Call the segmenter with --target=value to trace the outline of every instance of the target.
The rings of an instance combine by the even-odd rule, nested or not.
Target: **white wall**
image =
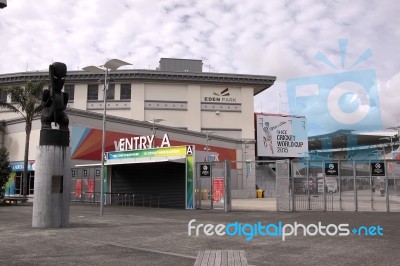
[[[169,110],[145,110],[145,117],[144,121],[147,121],[155,119],[164,119],[165,121],[160,122],[160,124],[168,126],[182,128],[186,128],[187,126],[187,112],[185,111]]]
[[[187,90],[187,85],[167,84],[159,84],[147,83],[149,84],[145,84],[145,100],[171,101],[187,101],[188,97],[186,96],[188,95]]]
[[[11,134],[5,134],[5,146],[9,152],[10,156],[10,161],[24,161],[25,144],[25,140],[26,136],[25,131],[20,132],[16,132]],[[36,129],[31,131],[28,160],[34,160],[36,156],[36,150],[39,144],[40,130]]]
[[[145,90],[145,85],[142,83],[135,84],[137,83],[131,85],[131,109],[130,118],[141,121],[145,120],[144,110],[144,106]]]

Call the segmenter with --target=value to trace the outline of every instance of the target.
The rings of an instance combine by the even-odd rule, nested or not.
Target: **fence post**
[[[310,164],[309,163],[309,159],[307,158],[306,166],[307,182],[307,209],[310,210],[311,210],[310,193],[310,185],[309,168]]]
[[[343,161],[339,161],[338,164],[338,181],[339,185],[338,183],[339,189],[339,207],[341,211],[343,210],[342,205],[342,193],[341,186],[342,188],[341,173],[341,169],[342,165],[341,162]]]
[[[323,193],[323,208],[325,213],[327,205],[326,198],[326,192],[325,194],[326,188],[326,178],[325,167],[325,163],[326,162],[322,161],[322,173],[323,181],[322,179]]]
[[[386,180],[385,184],[386,200],[386,206],[387,212],[390,212],[389,195],[389,191],[388,189],[389,189],[388,181],[387,164],[385,159],[383,163],[384,163],[385,173],[385,182]]]
[[[211,172],[210,177],[210,209],[213,209],[213,197],[214,199],[213,190],[213,170],[212,172],[213,165],[213,161],[214,163],[213,159],[210,163],[210,174]],[[225,164],[226,160],[224,163]]]
[[[295,188],[294,175],[289,173],[289,180],[291,180],[291,189],[289,193],[289,197],[291,194],[292,200],[292,209],[294,213],[296,211],[295,200]],[[291,169],[291,165],[288,165],[288,169]],[[290,161],[288,161],[288,164],[290,164]],[[290,210],[290,205],[289,208]],[[292,170],[291,172],[293,172]]]
[[[372,181],[371,164],[371,163],[369,160],[368,167],[370,175],[370,184],[371,200],[371,209],[373,212],[374,208],[374,192],[376,191],[375,186]]]
[[[353,183],[354,189],[353,187],[354,191],[354,201],[355,211],[358,211],[358,205],[357,188],[357,184],[356,180],[357,182],[356,173],[356,165],[354,159],[353,161]]]
[[[224,210],[225,212],[229,212],[232,210],[231,197],[231,168],[230,161],[225,160],[224,163],[224,169],[225,189]]]

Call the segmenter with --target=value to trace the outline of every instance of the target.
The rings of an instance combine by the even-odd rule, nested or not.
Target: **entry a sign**
[[[382,163],[377,162],[379,163],[371,163],[371,176],[385,176],[385,165],[382,161]]]
[[[201,164],[200,167],[200,176],[203,177],[210,177],[211,175],[210,164]]]
[[[325,172],[326,176],[338,176],[338,163],[325,163]]]

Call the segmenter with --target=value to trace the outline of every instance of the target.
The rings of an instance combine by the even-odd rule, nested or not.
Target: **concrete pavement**
[[[400,218],[400,213],[346,212],[307,212],[285,213],[262,211],[235,211],[230,213],[214,210],[189,210],[134,207],[105,207],[103,216],[99,216],[99,207],[94,205],[82,205],[70,204],[70,227],[60,229],[37,229],[31,227],[32,213],[32,206],[0,206],[0,265],[152,265],[193,265],[199,250],[245,250],[248,263],[252,265],[400,265],[400,259],[400,233],[398,229]],[[257,235],[250,241],[246,241],[245,236],[207,236],[203,233],[198,236],[188,236],[188,222],[196,218],[194,225],[209,223],[215,225],[222,223],[226,225],[234,222],[255,224],[259,221],[263,223],[286,224],[302,223],[305,225],[322,223],[322,225],[348,223],[351,229],[361,226],[379,226],[383,228],[384,236],[359,236],[352,233],[347,236],[288,236],[285,242],[281,237],[263,236]]]

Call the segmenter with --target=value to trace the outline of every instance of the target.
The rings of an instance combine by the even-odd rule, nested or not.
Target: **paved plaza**
[[[398,229],[400,218],[400,213],[372,212],[299,212],[285,213],[269,211],[235,211],[228,213],[218,210],[191,210],[133,207],[105,207],[103,216],[99,216],[99,208],[95,205],[70,204],[70,224],[69,228],[53,229],[39,229],[31,227],[32,205],[16,206],[0,206],[0,265],[193,265],[200,250],[244,250],[249,265],[400,265],[400,233]],[[260,221],[264,224],[277,223],[288,224],[301,223],[305,225],[322,223],[323,225],[348,223],[350,229],[362,226],[380,226],[383,230],[383,235],[369,236],[351,234],[347,236],[312,236],[308,235],[288,236],[284,242],[280,236],[255,236],[251,241],[247,241],[245,236],[207,236],[200,230],[200,236],[188,236],[188,222],[195,218],[193,225],[204,224],[228,224],[237,222],[241,224],[256,224]]]

